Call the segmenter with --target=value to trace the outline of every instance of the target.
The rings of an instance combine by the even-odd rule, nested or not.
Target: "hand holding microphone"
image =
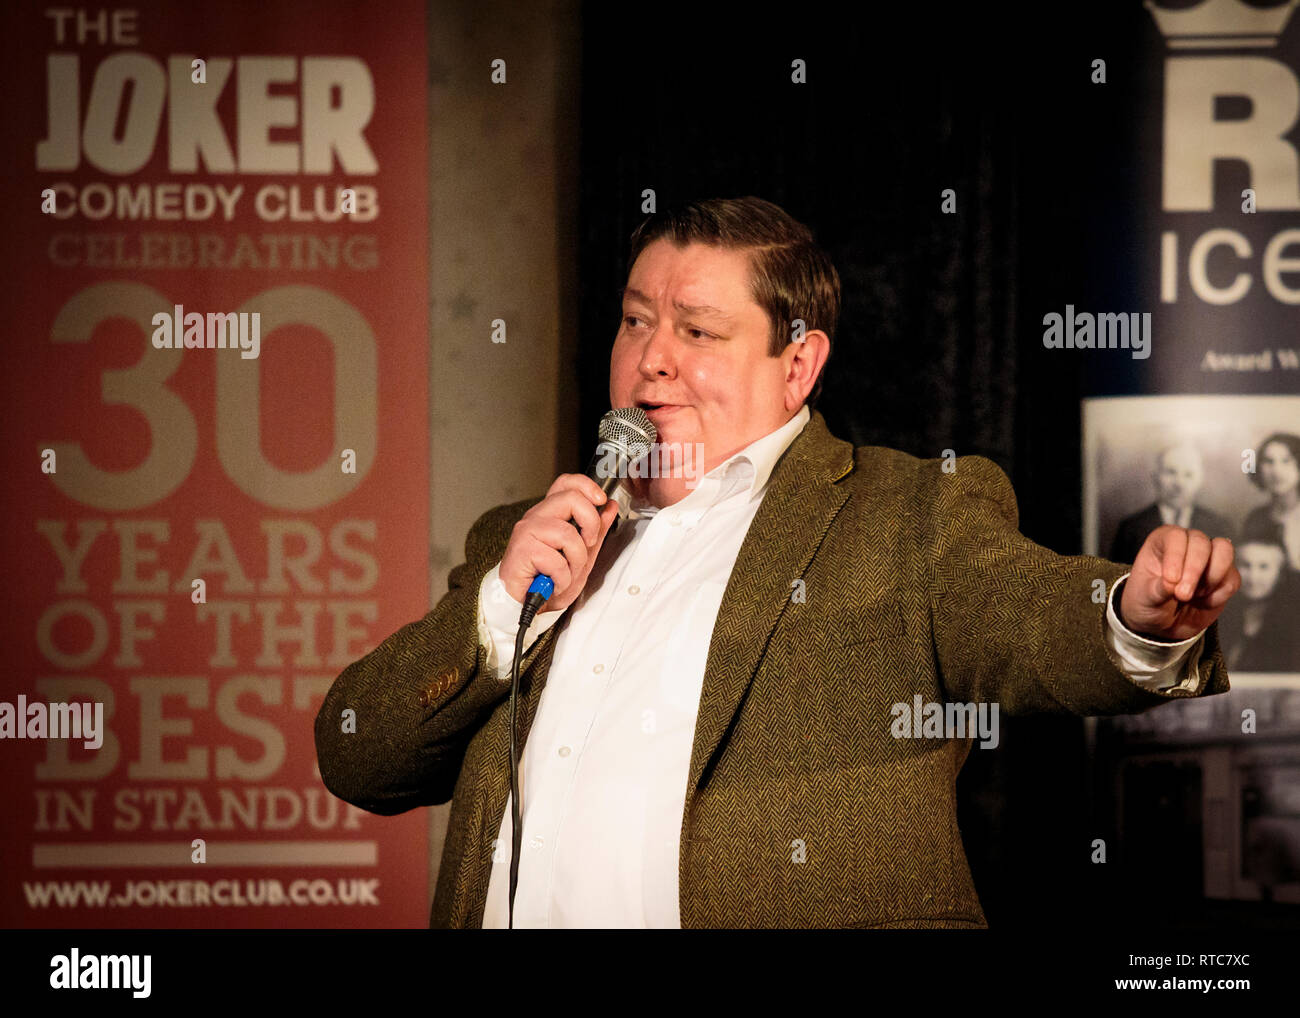
[[[500,567],[500,577],[508,595],[526,604],[530,591],[541,591],[541,597],[533,596],[534,611],[545,600],[549,611],[566,609],[581,593],[604,539],[620,509],[614,493],[626,483],[630,466],[648,454],[657,439],[657,429],[640,407],[627,407],[606,412],[599,426],[599,442],[586,475],[560,474],[541,502],[529,509],[515,526]]]
[[[530,586],[539,574],[550,576],[554,583],[554,592],[547,603],[547,611],[562,610],[570,605],[581,593],[604,539],[617,515],[618,503],[607,495],[595,481],[584,475],[562,474],[554,482],[543,500],[528,510],[515,526],[500,567],[500,577],[507,593],[522,604]]]

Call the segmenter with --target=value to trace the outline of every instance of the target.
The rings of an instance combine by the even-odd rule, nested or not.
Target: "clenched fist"
[[[1241,587],[1241,576],[1234,564],[1234,548],[1226,538],[1211,539],[1202,531],[1164,524],[1150,534],[1139,551],[1121,597],[1120,618],[1130,630],[1152,638],[1176,642],[1190,638],[1208,627],[1218,618],[1227,602]]]
[[[514,527],[499,570],[503,586],[511,597],[522,603],[533,580],[540,572],[550,576],[556,586],[542,611],[554,611],[566,609],[581,593],[604,539],[618,512],[618,502],[608,498],[595,481],[583,474],[562,474],[554,482],[541,502],[529,509]]]

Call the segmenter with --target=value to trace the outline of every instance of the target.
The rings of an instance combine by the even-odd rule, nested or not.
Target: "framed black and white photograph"
[[[1242,578],[1241,596],[1230,604],[1219,623],[1220,637],[1235,686],[1252,683],[1300,686],[1300,629],[1295,624],[1300,605],[1300,396],[1120,396],[1083,401],[1085,553],[1130,564],[1148,535],[1162,524],[1175,524],[1232,540]]]

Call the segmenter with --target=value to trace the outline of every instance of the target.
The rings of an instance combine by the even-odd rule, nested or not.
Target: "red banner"
[[[327,687],[343,667],[428,607],[426,115],[424,4],[409,0],[374,7],[267,0],[254,6],[135,3],[128,9],[24,8],[6,10],[7,157],[15,161],[4,261],[9,321],[2,377],[6,665],[1,686],[0,923],[10,927],[176,927],[422,926],[427,923],[427,818],[369,816],[326,792],[315,764],[313,721]]]

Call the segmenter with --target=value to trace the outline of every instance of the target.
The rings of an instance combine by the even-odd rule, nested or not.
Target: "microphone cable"
[[[512,842],[509,884],[508,929],[513,929],[513,908],[518,880],[518,870],[522,832],[521,823],[522,813],[519,788],[516,715],[521,663],[526,633],[540,607],[553,594],[554,586],[552,579],[543,574],[536,577],[528,590],[520,616],[512,664],[509,716],[510,737],[509,742],[511,799],[512,803]]]

